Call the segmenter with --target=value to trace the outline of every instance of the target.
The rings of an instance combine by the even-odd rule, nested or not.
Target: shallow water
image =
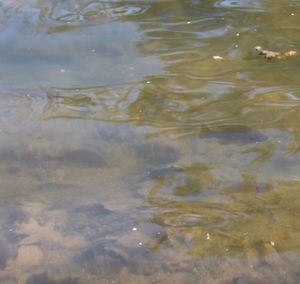
[[[73,1],[5,0],[0,5],[0,112],[0,181],[0,280],[4,283],[44,284],[92,283],[300,283],[300,240],[299,205],[300,195],[300,130],[298,120],[300,113],[299,57],[282,60],[266,60],[254,52],[253,47],[260,45],[266,49],[283,52],[294,49],[300,54],[300,6],[298,1],[217,1],[180,0],[122,1]],[[221,56],[224,60],[215,60],[212,56]]]

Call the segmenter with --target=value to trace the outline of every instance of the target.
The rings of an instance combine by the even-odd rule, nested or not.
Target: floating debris
[[[271,59],[286,59],[295,57],[297,54],[297,52],[293,50],[287,51],[289,52],[282,53],[274,51],[266,50],[264,50],[261,46],[258,46],[254,47],[255,51],[260,55],[261,55],[265,58],[270,60]]]
[[[212,59],[217,60],[223,60],[224,58],[222,56],[216,55],[212,57],[214,58]]]

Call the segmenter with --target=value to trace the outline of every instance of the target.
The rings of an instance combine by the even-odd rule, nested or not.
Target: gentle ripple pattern
[[[299,283],[300,244],[299,240],[300,132],[299,124],[300,112],[299,56],[284,60],[267,60],[255,53],[254,47],[259,45],[266,49],[283,52],[294,50],[299,53],[300,4],[295,0],[270,1],[198,0],[114,0],[110,1],[90,0],[51,1],[35,0],[6,0],[0,2],[0,175],[1,179],[0,236],[0,282],[32,284],[43,283],[111,283],[203,283],[231,284],[246,283]]]

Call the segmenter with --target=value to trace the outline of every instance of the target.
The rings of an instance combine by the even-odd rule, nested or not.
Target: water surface
[[[253,52],[253,47],[259,45],[267,49],[282,52],[299,49],[300,6],[298,1],[217,1],[178,0],[128,1],[25,1],[5,0],[0,5],[0,135],[0,175],[1,179],[0,236],[0,280],[4,283],[36,284],[41,283],[231,283],[300,283],[300,240],[299,205],[300,195],[300,161],[299,56],[289,60],[265,60]],[[224,60],[214,60],[212,56],[220,56]]]

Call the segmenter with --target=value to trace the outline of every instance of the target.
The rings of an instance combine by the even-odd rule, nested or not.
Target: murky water
[[[300,279],[300,125],[300,57],[267,60],[253,51],[253,47],[259,45],[266,49],[283,53],[293,49],[300,54],[300,4],[297,0],[218,1],[183,0],[81,1],[4,0],[0,7],[0,175],[1,179],[0,236],[0,282],[21,284],[122,283],[299,283]]]

